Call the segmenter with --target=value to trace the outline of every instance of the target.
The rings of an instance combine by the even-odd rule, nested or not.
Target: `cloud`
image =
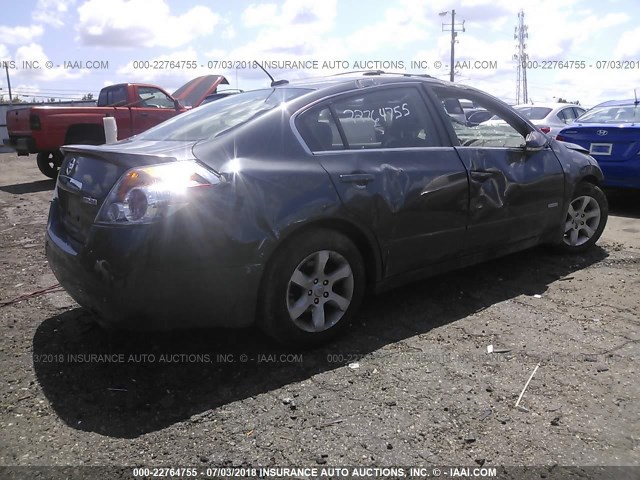
[[[165,0],[89,0],[78,8],[79,20],[77,28],[80,41],[86,45],[113,47],[128,47],[135,48],[160,46],[177,47],[185,45],[198,37],[211,34],[220,21],[220,16],[212,12],[208,7],[196,6],[181,15],[172,15]]]
[[[9,26],[0,26],[0,43],[12,45],[23,45],[31,42],[36,38],[41,36],[44,31],[43,27],[39,25],[32,25],[27,27],[23,26],[7,27]]]
[[[264,4],[252,4],[243,11],[242,20],[245,26],[250,28],[269,24],[272,18],[276,17],[278,14],[278,5],[271,3]]]
[[[75,0],[38,0],[32,14],[32,19],[37,23],[47,24],[58,28],[64,26],[64,21],[70,6],[75,5]]]
[[[640,27],[630,30],[624,32],[621,36],[614,51],[614,55],[616,59],[637,60],[640,56]]]
[[[382,19],[359,29],[347,37],[345,42],[349,52],[373,54],[383,48],[399,48],[415,42],[424,41],[429,37],[428,19],[417,10],[412,10],[403,5],[386,9]]]
[[[66,69],[62,66],[55,66],[52,68],[46,68],[49,58],[45,53],[41,45],[32,42],[31,44],[19,47],[16,52],[15,59],[17,64],[21,65],[25,62],[33,62],[34,66],[38,64],[39,68],[21,69],[16,70],[14,75],[17,77],[37,81],[45,81],[61,79],[77,79],[89,74],[91,70],[83,69],[72,70]]]

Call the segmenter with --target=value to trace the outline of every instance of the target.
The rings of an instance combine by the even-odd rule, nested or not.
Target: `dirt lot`
[[[415,284],[367,301],[358,323],[333,345],[303,353],[285,351],[257,332],[219,330],[162,334],[113,335],[102,330],[64,292],[55,291],[0,308],[2,380],[0,384],[0,465],[250,465],[254,466],[435,465],[640,465],[640,318],[640,194],[617,194],[610,198],[612,215],[599,247],[582,256],[562,257],[541,248]],[[0,303],[56,284],[43,253],[43,236],[53,183],[38,172],[34,160],[0,154]],[[517,410],[515,402],[537,363],[539,367]],[[504,353],[486,353],[489,345]]]

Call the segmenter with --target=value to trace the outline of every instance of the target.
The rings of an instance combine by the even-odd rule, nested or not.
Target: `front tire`
[[[577,186],[567,211],[562,229],[562,237],[557,246],[561,251],[569,253],[580,253],[592,247],[600,237],[606,225],[608,217],[608,201],[602,190],[597,186],[590,183],[582,183]]]
[[[37,165],[42,174],[52,179],[57,179],[58,172],[63,160],[63,156],[61,152],[57,150],[53,152],[39,152],[36,157],[37,161]]]
[[[365,290],[365,272],[362,257],[355,245],[344,235],[328,229],[314,229],[291,238],[277,250],[268,266],[262,283],[258,325],[267,334],[282,343],[297,347],[320,344],[334,337],[349,324],[360,304]]]

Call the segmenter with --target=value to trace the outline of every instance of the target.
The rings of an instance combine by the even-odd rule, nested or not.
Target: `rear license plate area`
[[[612,144],[608,143],[591,143],[589,151],[591,155],[605,155],[610,156],[612,149]]]

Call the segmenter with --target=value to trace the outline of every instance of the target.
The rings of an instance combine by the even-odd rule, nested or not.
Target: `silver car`
[[[574,104],[564,103],[537,103],[535,104],[523,104],[513,106],[520,114],[529,120],[535,125],[544,133],[554,138],[564,128],[578,117],[583,114],[586,110],[579,106]],[[482,124],[489,125],[504,123],[499,117],[495,116]]]

